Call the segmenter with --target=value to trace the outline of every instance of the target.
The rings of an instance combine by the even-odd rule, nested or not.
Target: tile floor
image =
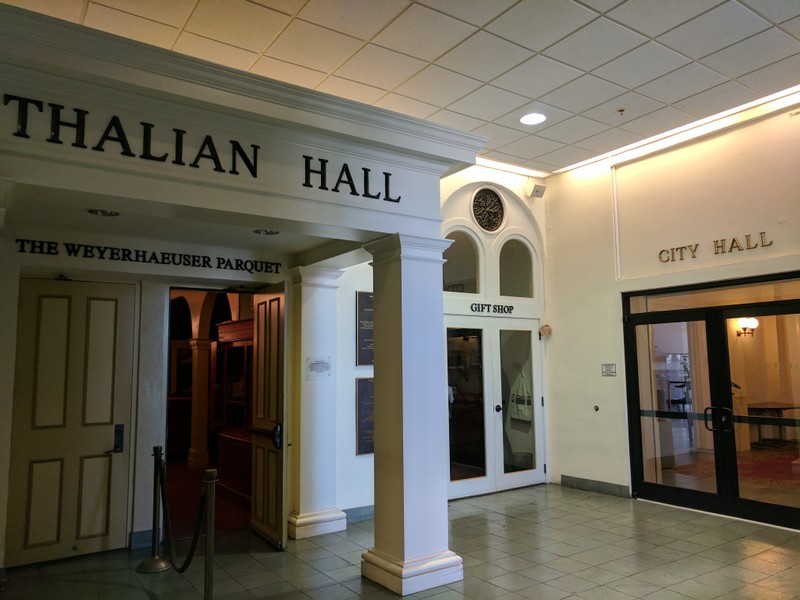
[[[464,581],[415,594],[406,598],[498,600],[615,599],[646,598],[653,600],[753,599],[757,600],[800,599],[800,533],[656,504],[547,485],[450,502],[450,547],[464,558]],[[227,600],[259,598],[336,600],[354,598],[377,599],[398,597],[359,575],[360,554],[372,544],[372,520],[351,524],[345,532],[290,542],[287,552],[276,552],[247,530],[218,535],[213,597]],[[183,576],[172,570],[154,575],[137,574],[133,568],[150,553],[118,551],[94,556],[8,570],[0,600],[199,599],[203,597],[203,556],[198,557]]]

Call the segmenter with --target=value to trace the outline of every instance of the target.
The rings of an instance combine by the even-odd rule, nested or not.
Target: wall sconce
[[[756,318],[748,317],[739,318],[737,322],[739,329],[736,333],[737,337],[744,336],[753,336],[755,329],[759,326],[759,322]]]

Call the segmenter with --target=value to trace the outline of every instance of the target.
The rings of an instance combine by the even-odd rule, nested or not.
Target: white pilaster
[[[294,438],[291,450],[295,473],[288,529],[289,536],[296,539],[344,530],[346,526],[346,514],[337,507],[336,446],[336,419],[337,385],[335,361],[337,349],[337,331],[336,320],[338,280],[343,273],[339,270],[311,267],[300,267],[293,270],[297,356],[295,362],[298,367],[294,415],[297,434]]]
[[[448,549],[447,483],[449,479],[445,333],[443,320],[442,253],[450,241],[393,234],[367,245],[366,249],[373,255],[374,330],[375,454],[375,545],[362,556],[362,574],[403,596],[463,579],[462,559]]]
[[[209,456],[207,444],[208,432],[208,411],[210,354],[211,342],[207,339],[190,339],[189,343],[192,351],[192,400],[191,423],[191,439],[187,462],[190,467],[197,468],[204,468],[209,466]]]

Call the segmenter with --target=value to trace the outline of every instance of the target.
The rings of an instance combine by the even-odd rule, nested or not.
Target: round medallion
[[[497,230],[502,223],[504,215],[504,205],[499,195],[491,189],[483,188],[476,193],[473,199],[472,206],[473,214],[476,221],[484,230],[492,232]]]

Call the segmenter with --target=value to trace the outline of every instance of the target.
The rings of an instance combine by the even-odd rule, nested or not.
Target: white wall
[[[343,510],[374,505],[374,462],[372,454],[356,455],[356,378],[373,378],[373,366],[356,366],[356,292],[369,292],[373,291],[372,268],[367,262],[344,270],[344,274],[339,280],[337,332],[338,345],[337,364],[338,404],[337,409],[337,482],[339,506]]]
[[[553,328],[548,363],[550,447],[554,481],[566,475],[627,486],[630,482],[621,294],[625,292],[800,270],[800,119],[785,111],[618,167],[617,196],[610,166],[588,167],[547,178],[546,202],[547,226],[546,301],[548,318]],[[772,246],[714,254],[714,240],[737,236],[743,244],[748,233],[754,243],[763,230]],[[660,250],[698,243],[697,258],[664,262],[659,258]],[[601,377],[601,363],[617,363],[617,377]]]

